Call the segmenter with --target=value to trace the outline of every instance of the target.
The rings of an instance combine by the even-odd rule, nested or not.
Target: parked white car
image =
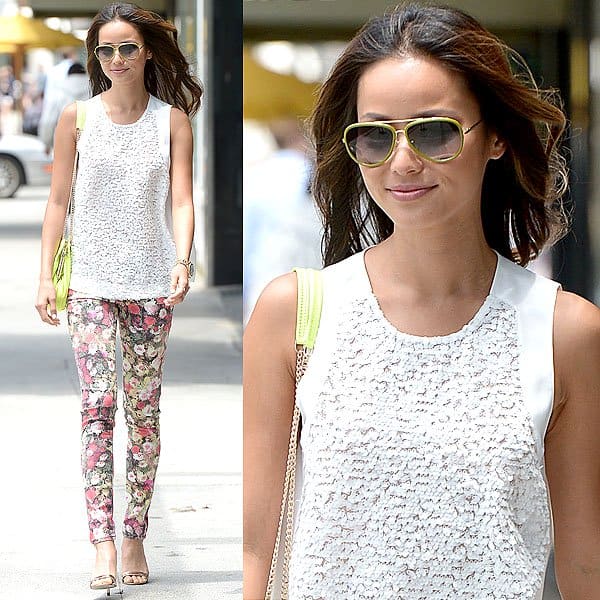
[[[0,198],[7,198],[12,197],[21,185],[49,185],[51,180],[52,156],[46,153],[44,143],[35,136],[27,135],[6,135],[0,137]]]

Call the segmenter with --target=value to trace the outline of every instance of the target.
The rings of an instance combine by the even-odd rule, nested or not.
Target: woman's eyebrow
[[[116,42],[103,41],[99,41],[99,45],[116,45],[126,43],[140,43],[135,40],[129,39],[127,39],[122,41]]]
[[[455,109],[444,108],[443,107],[434,109],[422,111],[415,115],[415,118],[435,116],[454,117],[459,116]]]
[[[378,121],[391,120],[394,118],[392,117],[388,117],[388,116],[377,113],[365,113],[365,114],[361,116],[361,120],[369,120]]]
[[[359,118],[362,120],[383,121],[402,120],[407,120],[424,117],[430,117],[434,116],[439,117],[444,116],[456,118],[458,116],[455,110],[444,108],[436,108],[436,109],[420,111],[412,115],[403,117],[397,116],[392,116],[370,112],[366,113]]]

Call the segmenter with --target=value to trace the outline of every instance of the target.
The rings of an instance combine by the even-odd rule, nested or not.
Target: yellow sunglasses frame
[[[130,62],[135,60],[139,57],[139,53],[145,45],[143,44],[141,45],[135,42],[124,42],[119,44],[101,44],[97,46],[94,50],[94,54],[99,62],[104,63],[112,61],[117,53],[123,61],[128,61]],[[125,45],[135,45],[138,49],[138,56],[132,59],[124,57],[120,52],[120,47]],[[99,57],[97,53],[98,49],[104,47],[111,47],[113,50],[113,55],[109,58],[103,60]]]
[[[471,126],[466,128],[457,120],[449,117],[423,117],[414,119],[404,119],[384,121],[375,121],[352,123],[345,128],[342,140],[348,154],[353,161],[362,166],[372,168],[380,166],[389,160],[393,153],[398,142],[398,135],[401,131],[404,135],[410,148],[419,156],[431,162],[442,163],[450,161],[458,157],[462,151],[464,146],[464,136],[484,120],[481,119]],[[413,143],[407,133],[413,127],[423,123],[430,123],[433,122],[445,122],[455,125],[460,134],[460,146],[456,153],[449,157],[441,159],[435,159],[420,151]],[[385,158],[380,161],[373,163],[362,162],[355,157],[349,146],[347,137],[349,132],[355,129],[363,128],[369,126],[382,127],[390,131],[394,135],[394,140]],[[405,127],[399,128],[392,126],[399,123],[406,123]]]

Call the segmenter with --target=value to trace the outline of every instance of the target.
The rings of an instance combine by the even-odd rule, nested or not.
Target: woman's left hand
[[[165,305],[169,306],[173,306],[183,301],[189,289],[189,280],[188,271],[185,265],[178,264],[173,267],[171,274],[170,295],[165,300]]]

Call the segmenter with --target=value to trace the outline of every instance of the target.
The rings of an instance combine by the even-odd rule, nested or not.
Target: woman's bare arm
[[[574,294],[559,292],[556,306],[554,324],[555,406],[545,441],[545,460],[554,520],[555,540],[555,566],[557,581],[563,600],[600,600],[600,309]]]
[[[174,107],[171,111],[171,169],[170,173],[171,185],[173,232],[178,259],[188,259],[190,254],[194,230],[194,214],[192,172],[193,138],[191,125],[186,113]],[[185,266],[180,264],[173,267],[171,274],[171,293],[166,302],[169,306],[183,301],[188,285],[188,273]]]
[[[40,282],[35,306],[44,322],[57,326],[60,322],[56,315],[55,290],[52,283],[52,268],[54,255],[61,239],[69,198],[75,153],[76,125],[76,104],[73,103],[65,108],[57,124],[55,135],[53,166],[50,192],[42,227]]]
[[[243,354],[244,426],[244,600],[259,600],[263,598],[277,529],[295,393],[295,330],[297,283],[295,274],[291,273],[275,279],[265,290],[259,299],[245,331]]]

